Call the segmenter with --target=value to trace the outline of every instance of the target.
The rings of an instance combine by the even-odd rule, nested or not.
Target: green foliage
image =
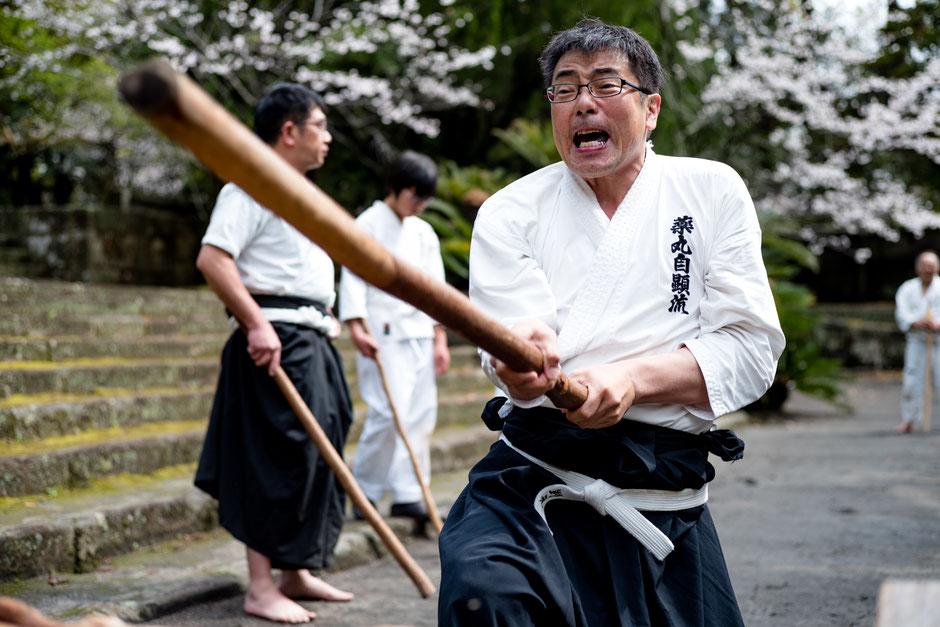
[[[471,224],[463,217],[455,206],[439,198],[434,198],[420,216],[433,227],[440,240],[442,257],[446,272],[449,276],[448,282],[455,284],[461,284],[469,278],[469,261],[470,239],[472,228]]]
[[[439,176],[437,193],[420,217],[432,225],[441,242],[441,250],[448,282],[460,289],[466,289],[469,276],[469,256],[473,217],[480,204],[490,195],[510,182],[515,177],[499,167],[491,170],[478,167],[461,167],[450,160],[439,164]]]
[[[507,129],[493,129],[493,134],[510,149],[518,155],[524,158],[527,163],[535,168],[544,167],[559,160],[552,132],[551,123],[545,122],[518,119],[513,121]]]
[[[818,272],[818,261],[805,245],[795,239],[795,223],[778,215],[761,215],[762,252],[782,329],[786,338],[786,346],[779,360],[776,375],[770,390],[760,399],[747,408],[751,410],[779,410],[792,388],[832,403],[846,409],[850,409],[843,399],[840,386],[847,379],[841,370],[841,361],[822,356],[822,344],[819,337],[818,315],[813,311],[815,297],[807,287],[790,281],[802,269]]]

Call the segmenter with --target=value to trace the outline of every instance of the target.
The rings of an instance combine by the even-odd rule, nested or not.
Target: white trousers
[[[361,396],[368,406],[368,410],[362,434],[359,440],[352,471],[365,495],[372,501],[378,501],[390,492],[392,503],[409,503],[422,501],[422,493],[408,452],[397,432],[391,410],[375,361],[357,354],[358,383]],[[433,340],[429,338],[384,342],[378,337],[380,345],[380,357],[399,417],[421,467],[424,481],[430,482],[430,438],[436,424],[437,396],[433,358]]]
[[[906,338],[902,387],[901,416],[903,421],[921,425],[923,420],[926,358],[926,333],[907,333]],[[934,386],[934,390],[931,396],[932,406],[936,406],[940,392],[940,334],[934,332],[932,340],[931,372]]]

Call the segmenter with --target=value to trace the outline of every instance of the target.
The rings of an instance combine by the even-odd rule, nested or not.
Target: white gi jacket
[[[922,329],[911,329],[912,323],[925,317],[929,311],[934,319],[940,318],[940,278],[934,276],[926,292],[922,289],[921,279],[917,277],[905,281],[898,289],[896,293],[896,301],[895,318],[900,330],[905,333],[918,333],[923,339],[927,332]]]
[[[624,418],[696,433],[709,429],[712,420],[759,398],[772,382],[784,341],[761,255],[760,230],[754,207],[743,181],[730,167],[713,161],[659,156],[648,148],[645,165],[611,220],[606,217],[589,185],[560,162],[541,169],[504,188],[483,204],[475,222],[470,255],[470,300],[508,326],[526,318],[539,318],[558,333],[562,369],[568,372],[588,366],[669,352],[686,345],[695,357],[706,381],[709,403],[700,405],[647,404],[630,407]],[[502,386],[485,353],[481,353],[484,369],[497,386]],[[519,406],[552,405],[545,396],[533,402],[512,401]]]
[[[328,309],[335,301],[334,280],[334,265],[327,253],[294,228],[291,224],[257,202],[234,183],[227,183],[220,192],[202,243],[216,246],[232,255],[242,281],[250,293],[301,297],[316,301]],[[335,322],[312,307],[296,309],[261,308],[267,320],[301,324],[318,329],[328,334],[335,333]]]
[[[433,344],[435,321],[425,313],[369,284],[344,267],[340,287],[339,307],[341,320],[365,319],[380,348],[380,356],[400,420],[420,465],[425,483],[430,481],[430,438],[436,424],[437,406]],[[420,502],[422,493],[407,449],[398,434],[376,361],[357,353],[356,358],[359,391],[368,408],[353,467],[353,473],[367,497],[376,502],[391,492],[392,504]],[[443,282],[444,272],[439,241],[430,224],[414,215],[401,220],[385,202],[377,201],[356,219],[357,225],[399,258]]]
[[[367,320],[371,333],[379,339],[390,340],[433,338],[435,322],[433,318],[409,304],[369,284],[344,267],[342,273],[340,288],[339,317],[341,321],[359,318]],[[358,227],[378,241],[399,259],[420,269],[436,279],[444,281],[445,277],[439,241],[430,224],[416,216],[408,216],[402,221],[384,201],[376,201],[355,219]]]

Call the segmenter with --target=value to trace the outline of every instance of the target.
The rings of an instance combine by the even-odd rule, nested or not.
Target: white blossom
[[[381,133],[382,126],[399,125],[432,138],[441,130],[435,112],[459,106],[488,106],[479,99],[477,86],[460,79],[461,71],[473,68],[491,69],[496,49],[464,50],[450,44],[451,24],[467,18],[433,11],[423,15],[417,0],[374,0],[345,5],[326,15],[315,16],[296,9],[280,15],[243,0],[230,0],[214,14],[205,13],[204,5],[196,0],[74,0],[65,4],[57,0],[16,0],[0,8],[3,14],[29,21],[67,43],[55,49],[17,55],[0,48],[0,64],[12,64],[18,70],[0,82],[0,88],[16,92],[16,98],[28,99],[31,95],[28,77],[39,71],[67,72],[75,56],[85,54],[101,59],[111,70],[113,79],[128,66],[128,58],[165,57],[175,69],[188,72],[200,82],[237,95],[249,107],[272,82],[292,80],[312,85],[353,127],[374,126],[370,134]],[[164,176],[136,161],[138,154],[156,154],[152,145],[136,150],[124,145],[146,139],[121,139],[122,131],[116,126],[108,129],[108,114],[82,102],[73,102],[53,119],[38,119],[26,128],[8,121],[6,112],[0,112],[0,127],[13,127],[14,143],[79,137],[86,142],[120,142],[124,183],[151,191],[157,183],[172,191],[182,183],[168,183],[172,177],[186,174],[169,161],[160,161]],[[384,59],[373,67],[392,68],[387,74],[349,67],[348,59],[360,59],[364,56]],[[441,1],[442,11],[454,3]]]

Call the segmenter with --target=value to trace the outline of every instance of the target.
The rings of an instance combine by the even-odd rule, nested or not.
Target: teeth
[[[579,145],[579,147],[599,147],[604,145],[604,142],[599,141],[595,140],[596,141],[582,142]]]

